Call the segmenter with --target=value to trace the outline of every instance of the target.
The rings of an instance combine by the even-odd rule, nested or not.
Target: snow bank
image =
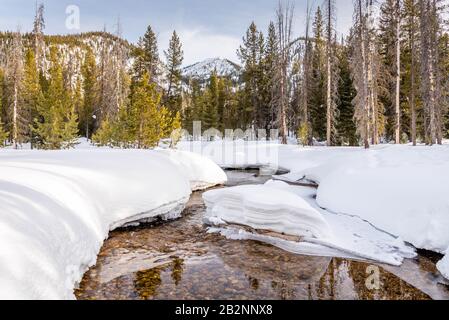
[[[207,207],[207,212],[204,220],[217,225],[217,221],[227,224],[232,223],[248,226],[257,230],[266,230],[301,237],[308,237],[321,239],[332,237],[330,229],[323,217],[303,199],[291,193],[280,189],[267,186],[258,185],[254,186],[250,185],[209,191],[202,195]]]
[[[377,261],[394,265],[400,265],[404,258],[412,258],[416,255],[413,249],[407,246],[400,240],[377,229],[368,223],[358,218],[331,214],[314,205],[314,190],[310,188],[294,187],[280,181],[268,181],[265,185],[251,186],[242,186],[226,189],[209,191],[203,195],[207,208],[207,213],[204,219],[205,223],[218,228],[212,230],[234,240],[250,239],[268,243],[294,253],[315,256],[329,256],[365,260]],[[276,232],[275,234],[266,231]]]
[[[227,180],[227,177],[224,171],[219,169],[219,167],[212,161],[200,155],[190,152],[167,150],[159,150],[159,152],[163,153],[172,161],[177,164],[177,165],[187,177],[191,184],[192,190],[203,190],[215,185],[221,184]]]
[[[74,299],[73,289],[89,266],[93,265],[103,242],[109,231],[126,224],[157,217],[168,219],[179,216],[191,193],[191,187],[222,183],[226,180],[223,171],[208,159],[182,152],[171,151],[91,150],[82,150],[46,152],[36,151],[0,151],[0,299]],[[200,170],[207,167],[205,173]]]
[[[413,147],[408,145],[403,146],[389,145],[376,146],[368,150],[357,148],[303,148],[296,146],[284,146],[263,142],[226,141],[220,142],[184,144],[180,147],[201,153],[224,167],[249,167],[260,164],[289,169],[291,172],[283,179],[294,181],[305,178],[319,183],[316,202],[320,206],[330,212],[355,216],[367,221],[376,227],[420,248],[445,253],[449,246],[449,201],[447,183],[449,179],[449,145],[428,147],[424,146]]]

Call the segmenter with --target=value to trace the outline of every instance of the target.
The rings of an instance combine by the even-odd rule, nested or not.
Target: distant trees
[[[97,144],[118,147],[150,148],[171,137],[171,131],[184,127],[192,132],[192,121],[201,120],[203,130],[214,128],[221,130],[240,128],[249,132],[256,129],[278,129],[280,141],[284,143],[295,136],[304,145],[362,145],[366,147],[383,142],[437,144],[449,135],[449,35],[442,15],[446,4],[441,0],[355,0],[353,25],[347,36],[337,39],[336,0],[326,0],[321,7],[314,7],[307,1],[305,35],[293,35],[294,13],[292,2],[281,1],[267,30],[260,30],[254,22],[250,24],[237,51],[242,66],[240,78],[213,70],[206,79],[182,78],[183,48],[178,33],[173,32],[162,62],[159,56],[158,40],[150,25],[135,46],[121,38],[121,27],[118,21],[115,34],[101,32],[64,36],[45,36],[44,6],[37,5],[32,31],[28,34],[19,32],[0,33],[0,146],[5,140],[17,148],[27,143],[40,148],[53,149],[73,147],[79,134],[93,139]],[[170,144],[175,144],[181,135],[178,129]]]
[[[373,0],[356,0],[354,10],[354,26],[351,38],[352,52],[352,75],[354,79],[354,84],[357,94],[353,101],[355,108],[355,118],[357,126],[357,131],[363,141],[364,148],[369,148],[371,144],[378,144],[384,130],[384,121],[383,106],[379,98],[379,94],[381,90],[380,63],[378,53],[378,45],[376,31],[374,28],[373,5]]]
[[[46,149],[57,149],[70,148],[74,146],[78,137],[78,117],[75,111],[75,106],[69,91],[64,87],[63,70],[55,47],[51,47],[50,56],[51,66],[49,72],[49,80],[48,89],[44,92],[42,100],[38,107],[39,116],[35,121],[35,127],[34,131],[37,136],[37,141],[41,148]]]
[[[180,81],[180,67],[182,63],[182,53],[180,40],[176,33],[173,35],[167,55],[170,65],[168,77],[169,85],[167,92],[163,91],[159,83],[160,71],[160,62],[157,50],[157,41],[154,33],[149,26],[146,33],[141,39],[137,48],[134,53],[135,59],[130,74],[126,73],[123,48],[115,47],[110,54],[105,48],[102,55],[105,62],[100,61],[100,74],[104,74],[100,79],[100,95],[106,101],[115,95],[116,99],[117,112],[112,112],[107,109],[102,119],[101,125],[92,138],[95,143],[102,146],[119,147],[153,148],[157,146],[162,138],[170,138],[173,131],[181,128],[181,116],[180,111],[182,100]],[[107,64],[111,58],[116,64],[113,68],[115,77],[112,82],[109,76],[111,73]],[[163,101],[164,92],[167,101]],[[122,89],[116,90],[117,86]]]
[[[444,82],[441,71],[442,65],[440,46],[440,42],[442,34],[441,7],[442,1],[438,0],[419,0],[420,20],[421,71],[421,93],[424,109],[424,120],[425,140],[427,144],[432,145],[436,143],[441,144],[443,137],[443,108],[447,103],[443,102],[444,94],[443,95]]]

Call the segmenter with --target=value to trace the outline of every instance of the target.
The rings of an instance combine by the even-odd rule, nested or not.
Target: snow
[[[208,217],[216,217],[227,223],[232,223],[245,225],[260,230],[269,230],[279,233],[283,233],[300,237],[327,238],[332,237],[331,232],[329,227],[319,212],[314,209],[303,199],[291,193],[278,188],[257,185],[253,186],[250,185],[209,191],[203,194],[203,198],[207,207],[207,212],[205,219],[207,222]]]
[[[408,145],[399,146],[393,145],[383,145],[372,147],[369,151],[358,148],[327,148],[323,147],[305,148],[294,146],[283,146],[273,142],[251,142],[241,141],[226,141],[182,143],[181,149],[189,149],[207,156],[221,166],[227,168],[241,168],[266,166],[289,169],[290,173],[282,177],[283,180],[296,182],[304,178],[319,183],[315,204],[330,213],[344,215],[368,222],[376,228],[392,235],[418,248],[430,250],[441,253],[446,253],[449,247],[449,199],[447,195],[449,176],[449,145],[428,147],[424,146],[415,147]],[[439,264],[440,270],[448,276],[446,269],[448,257]]]
[[[241,67],[235,63],[231,61],[226,59],[216,58],[211,58],[186,67],[184,68],[182,73],[184,77],[190,78],[194,78],[199,79],[204,81],[209,79],[209,78],[214,71],[216,72],[218,76],[222,77],[226,76],[230,76],[234,79],[238,79],[240,72]]]
[[[407,246],[399,239],[377,229],[368,223],[358,218],[341,215],[332,214],[314,205],[314,189],[301,187],[295,187],[279,181],[268,181],[265,185],[253,186],[240,186],[231,188],[209,191],[203,195],[207,208],[207,213],[204,219],[205,223],[219,228],[213,230],[233,239],[250,239],[269,243],[294,253],[307,255],[340,257],[353,259],[377,261],[394,265],[400,265],[404,258],[416,257],[413,249]],[[251,232],[234,227],[240,225],[248,226],[257,231],[274,231],[279,235]],[[285,237],[285,235],[299,237],[295,239]]]
[[[437,267],[438,269],[445,278],[449,279],[449,248],[446,253],[446,255],[437,265]]]
[[[88,268],[95,264],[97,255],[110,230],[121,226],[158,218],[167,219],[179,217],[192,192],[192,188],[202,188],[227,181],[224,172],[210,160],[181,151],[142,151],[134,150],[82,149],[67,151],[23,151],[5,150],[0,152],[0,299],[74,299],[73,289]]]

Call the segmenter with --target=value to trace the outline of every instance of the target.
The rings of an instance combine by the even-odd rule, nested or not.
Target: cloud
[[[204,28],[200,27],[192,29],[184,29],[176,30],[182,43],[184,54],[184,66],[189,65],[208,58],[220,57],[229,59],[237,62],[237,57],[236,52],[241,42],[240,38],[233,36],[211,32]],[[170,32],[163,32],[159,37],[159,43],[161,48],[166,49],[172,33]]]

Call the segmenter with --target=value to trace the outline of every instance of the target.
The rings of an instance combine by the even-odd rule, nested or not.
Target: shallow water
[[[299,256],[262,243],[251,241],[236,241],[228,240],[216,234],[208,234],[201,221],[205,210],[200,193],[194,193],[181,219],[169,223],[115,231],[105,243],[98,258],[97,265],[86,273],[75,295],[80,299],[266,299],[449,299],[449,287],[438,283],[442,281],[436,269],[433,257],[422,253],[417,260],[407,260],[400,268],[380,265],[376,266],[380,272],[380,282],[377,289],[372,288],[369,276],[373,265],[349,260]],[[229,171],[229,185],[264,183],[270,177],[259,177],[254,173]]]

